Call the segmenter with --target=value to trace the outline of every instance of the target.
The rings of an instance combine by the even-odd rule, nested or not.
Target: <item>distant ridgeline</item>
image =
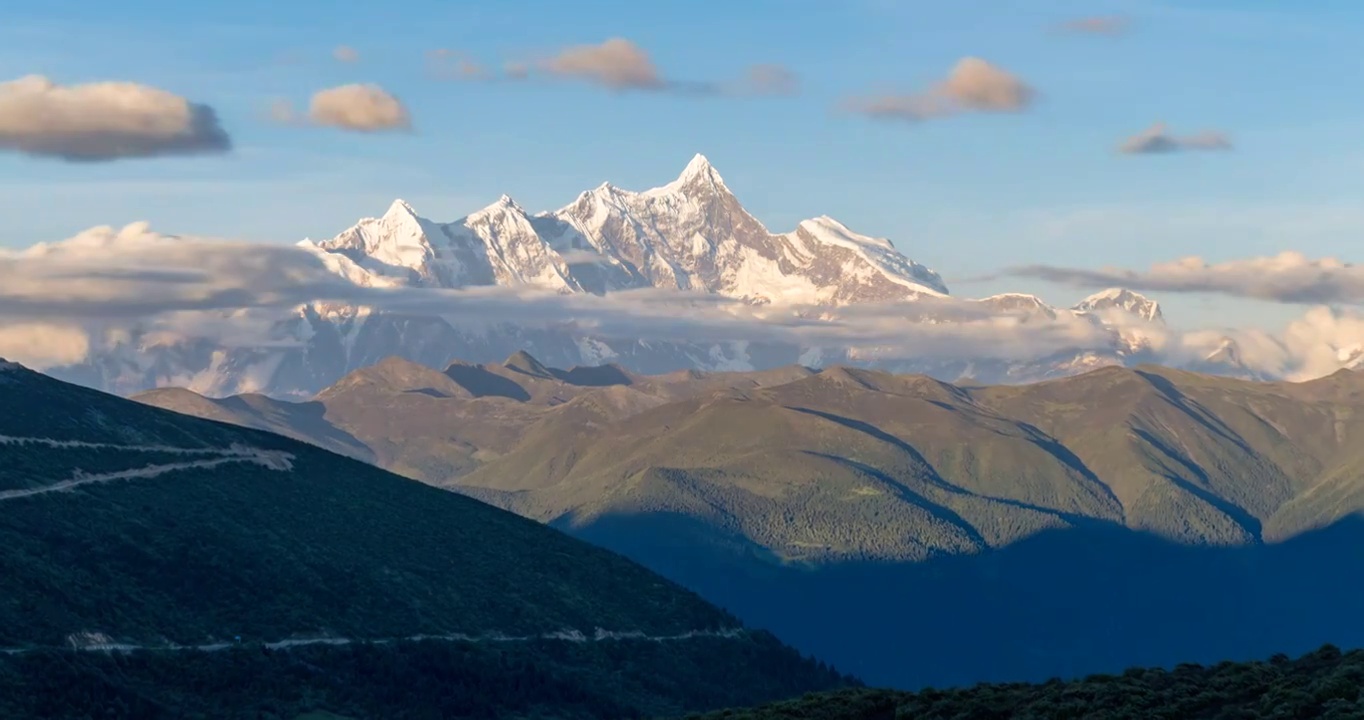
[[[67,384],[7,363],[0,374],[0,417],[0,717],[286,717],[313,710],[367,717],[638,717],[750,704],[848,684],[849,680],[632,562],[510,513],[284,437],[183,415]]]
[[[1156,367],[1110,368],[1032,385],[973,386],[843,367],[645,376],[614,366],[559,370],[522,351],[500,364],[453,363],[444,372],[393,358],[353,373],[304,404],[253,396],[208,399],[183,390],[160,390],[136,398],[145,403],[290,435],[501,506],[632,558],[733,613],[869,683],[909,688],[1051,678],[1308,651],[1325,643],[1364,647],[1364,521],[1364,374],[1348,371],[1300,384],[1253,382]]]

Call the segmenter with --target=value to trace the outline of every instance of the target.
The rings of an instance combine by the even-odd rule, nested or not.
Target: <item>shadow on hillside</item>
[[[1121,671],[1126,668],[1265,658],[1276,653],[1301,654],[1329,642],[1344,647],[1364,647],[1364,518],[1354,517],[1280,544],[1227,548],[1181,545],[1116,526],[1048,531],[996,551],[901,564],[852,562],[816,569],[773,566],[769,553],[736,539],[716,542],[715,532],[696,520],[672,514],[606,516],[578,529],[557,523],[579,537],[617,551],[694,590],[754,626],[769,629],[787,642],[871,683],[912,689],[972,684],[981,681],[1033,681]]]
[[[450,365],[444,372],[447,376],[475,397],[486,397],[491,396],[504,397],[523,402],[528,401],[531,397],[529,392],[512,380],[493,373],[479,366],[458,363]]]
[[[243,418],[258,417],[294,431],[297,438],[372,463],[375,456],[370,448],[355,437],[325,418],[326,406],[318,401],[286,402],[272,400],[263,396],[242,395],[226,397],[216,401],[224,408]],[[271,432],[276,431],[267,423],[259,428]]]
[[[571,385],[589,387],[628,386],[634,383],[628,373],[618,366],[609,364],[597,366],[576,366],[567,370],[552,370],[553,375],[558,379]]]

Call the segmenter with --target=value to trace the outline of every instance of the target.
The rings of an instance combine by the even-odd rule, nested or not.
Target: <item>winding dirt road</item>
[[[70,478],[39,487],[0,491],[0,502],[50,493],[68,491],[86,485],[142,478],[149,478],[176,471],[213,468],[227,463],[242,462],[253,463],[274,471],[287,471],[292,469],[293,455],[282,451],[267,450],[236,444],[223,448],[186,448],[152,445],[123,445],[43,438],[6,436],[0,434],[0,445],[40,445],[55,449],[72,448],[118,450],[132,452],[152,452],[193,456],[212,456],[206,459],[147,466],[112,472],[93,474],[78,472]]]

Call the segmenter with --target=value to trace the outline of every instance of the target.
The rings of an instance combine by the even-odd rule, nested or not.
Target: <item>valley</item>
[[[759,373],[683,373],[646,377],[615,366],[561,370],[520,352],[501,364],[454,363],[444,372],[393,359],[355,373],[317,396],[309,428],[266,422],[295,412],[230,415],[235,399],[212,400],[181,391],[153,391],[136,399],[182,412],[206,407],[218,417],[321,443],[342,433],[386,468],[525,515],[638,561],[763,628],[873,684],[912,688],[1117,671],[1130,666],[1305,652],[1325,642],[1364,642],[1364,631],[1330,567],[1360,561],[1356,515],[1364,504],[1358,452],[1364,379],[1350,370],[1306,383],[1255,382],[1156,367],[1114,368],[1028,385],[978,386],[851,368],[786,367]],[[1268,628],[1250,638],[1240,631],[1248,624]],[[901,648],[910,642],[923,651],[907,658]]]
[[[1220,1],[732,3],[318,2],[11,2],[0,23],[0,273],[0,720],[1364,720],[1364,291],[1353,94],[1329,77],[1358,63],[1364,4]]]

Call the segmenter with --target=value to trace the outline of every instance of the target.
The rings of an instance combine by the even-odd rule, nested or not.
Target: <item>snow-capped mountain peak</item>
[[[506,194],[502,194],[497,200],[481,209],[469,214],[469,215],[453,224],[478,216],[486,216],[509,212],[529,218],[529,214],[513,198]]]
[[[821,215],[816,217],[802,221],[799,225],[817,228],[821,231],[835,235],[847,241],[857,245],[875,247],[887,250],[894,250],[894,244],[888,239],[861,235],[853,232],[847,226],[827,215]]]
[[[1082,312],[1093,312],[1100,313],[1113,310],[1121,310],[1149,322],[1163,323],[1163,314],[1159,304],[1143,295],[1124,288],[1109,288],[1089,296],[1078,303],[1071,309]]]
[[[698,177],[705,177],[718,182],[722,182],[722,180],[712,164],[703,154],[697,153],[688,163],[678,177],[678,181],[684,181]]]
[[[760,303],[788,302],[831,305],[908,299],[948,294],[946,286],[935,272],[903,256],[888,239],[858,234],[826,214],[803,222],[792,233],[773,234],[743,207],[706,156],[697,153],[673,182],[642,192],[631,192],[606,183],[579,195],[575,202],[557,211],[532,216],[507,195],[455,222],[440,224],[421,217],[411,205],[399,198],[378,218],[367,218],[330,240],[312,244],[319,250],[347,257],[350,264],[328,263],[349,278],[361,271],[400,282],[446,287],[478,285],[536,285],[564,292],[604,292],[649,286],[720,294]]]
[[[896,250],[890,240],[856,233],[840,222],[826,215],[800,222],[795,231],[781,237],[794,246],[807,258],[806,266],[814,276],[837,278],[837,287],[827,301],[835,304],[906,299],[922,296],[945,296],[950,292],[937,272],[911,260]]]
[[[1036,295],[1021,293],[1010,292],[993,295],[973,301],[996,311],[1018,313],[1025,316],[1040,315],[1053,319],[1057,317],[1057,310]]]
[[[693,192],[707,192],[731,194],[720,174],[705,156],[697,153],[676,179],[669,183],[640,193],[647,196],[654,196]]]
[[[481,284],[507,286],[537,286],[565,293],[582,291],[581,285],[573,276],[565,259],[541,235],[527,212],[509,196],[505,194],[492,204],[442,228],[451,241],[451,246],[466,250],[473,258],[468,261],[467,268],[478,268],[480,282],[463,284]]]
[[[388,209],[382,217],[387,220],[391,218],[396,221],[400,219],[418,219],[417,214],[413,207],[406,201],[400,198],[396,198],[390,205]]]
[[[419,216],[407,202],[398,199],[393,201],[382,217],[365,219],[330,240],[314,243],[319,249],[343,255],[368,272],[392,278],[403,278],[419,282],[429,275],[429,269],[436,256],[433,239],[443,237],[439,226]]]

